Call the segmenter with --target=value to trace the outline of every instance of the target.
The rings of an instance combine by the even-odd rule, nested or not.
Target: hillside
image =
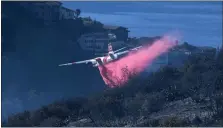
[[[157,72],[143,78],[136,76],[124,86],[116,89],[108,89],[101,93],[105,86],[99,74],[98,69],[82,65],[60,68],[58,68],[58,64],[78,60],[87,59],[94,56],[90,53],[81,50],[75,40],[82,34],[89,32],[101,31],[102,24],[96,21],[89,24],[85,25],[82,18],[74,20],[67,20],[61,21],[49,26],[44,26],[40,20],[36,20],[30,13],[15,5],[9,5],[5,11],[6,5],[2,1],[2,12],[5,16],[2,19],[3,46],[2,61],[2,117],[11,115],[2,126],[223,126],[223,117],[222,104],[223,98],[222,94],[223,66],[223,50],[216,61],[211,54],[197,54],[191,57],[183,67],[176,68],[168,67],[161,69]],[[181,47],[196,51],[197,47],[186,44]],[[141,38],[140,41],[149,40],[153,40],[150,38]],[[63,100],[68,97],[78,97],[73,99]]]
[[[97,32],[103,31],[103,24],[97,21],[92,20],[88,18],[84,18],[80,17],[72,20],[62,20],[46,26],[41,19],[37,19],[32,13],[19,6],[17,2],[4,1],[2,4],[2,110],[2,118],[6,119],[9,115],[27,110],[31,110],[39,108],[39,107],[60,99],[78,96],[86,96],[93,93],[102,91],[106,87],[101,77],[97,68],[89,67],[85,65],[81,65],[65,67],[58,67],[58,64],[70,62],[76,60],[83,60],[95,57],[92,53],[81,50],[76,40],[84,33]],[[86,78],[83,76],[89,76]]]
[[[81,50],[76,41],[80,36],[82,34],[91,31],[99,31],[102,29],[96,24],[92,24],[89,26],[85,26],[81,17],[74,20],[65,20],[56,22],[51,25],[45,26],[42,21],[37,19],[31,14],[19,6],[18,6],[17,2],[10,2],[6,1],[2,3],[2,14],[5,14],[2,18],[2,36],[3,40],[2,45],[2,98],[3,117],[6,117],[12,113],[19,112],[29,109],[37,108],[44,104],[54,101],[55,99],[73,96],[76,95],[85,95],[103,89],[105,86],[100,76],[97,69],[83,65],[72,67],[58,67],[58,64],[70,62],[76,60],[80,60],[92,58],[94,54],[87,52]],[[82,77],[87,74],[92,78],[88,81]],[[88,85],[93,81],[96,84],[91,86]],[[60,93],[62,92],[66,92],[66,94]]]
[[[28,111],[10,117],[4,125],[7,126],[222,126],[223,108],[222,100],[223,101],[222,91],[223,67],[222,59],[223,51],[222,51],[217,60],[213,60],[213,56],[195,55],[190,57],[183,67],[177,68],[166,67],[144,78],[141,78],[136,76],[125,86],[119,88],[107,90],[99,94],[91,96],[87,98],[76,98],[68,100],[59,101],[43,107],[35,111]]]

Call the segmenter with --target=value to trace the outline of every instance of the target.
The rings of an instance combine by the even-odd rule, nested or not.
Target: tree
[[[76,15],[78,18],[81,13],[81,10],[80,9],[76,9]]]
[[[218,55],[217,61],[220,67],[223,69],[223,49],[222,47]]]

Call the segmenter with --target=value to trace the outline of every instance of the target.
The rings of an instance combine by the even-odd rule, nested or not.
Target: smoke
[[[145,46],[137,51],[130,52],[128,55],[114,62],[106,64],[106,65],[98,67],[101,75],[106,85],[107,85],[112,88],[117,86],[121,86],[122,85],[128,81],[132,73],[137,74],[141,72],[150,66],[155,59],[162,54],[168,51],[168,50],[176,45],[176,38],[175,38],[171,36],[165,36],[158,40],[156,41],[149,46]]]

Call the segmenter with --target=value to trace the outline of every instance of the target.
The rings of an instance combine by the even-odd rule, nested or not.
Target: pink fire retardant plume
[[[107,64],[103,66],[99,66],[99,70],[102,77],[106,85],[107,85],[112,88],[115,87],[120,86],[127,82],[129,78],[129,74],[133,73],[139,73],[141,72],[150,66],[155,59],[162,54],[168,51],[168,50],[176,45],[176,40],[169,36],[165,36],[159,40],[155,41],[152,45],[148,46],[145,46],[137,51],[133,52],[131,52],[126,56],[114,62],[110,63]],[[125,67],[127,67],[128,73],[123,72],[123,68],[126,69]]]

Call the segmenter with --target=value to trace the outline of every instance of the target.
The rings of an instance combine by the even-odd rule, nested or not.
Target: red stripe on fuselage
[[[103,58],[103,63],[107,63],[107,60],[108,56],[107,56]]]

